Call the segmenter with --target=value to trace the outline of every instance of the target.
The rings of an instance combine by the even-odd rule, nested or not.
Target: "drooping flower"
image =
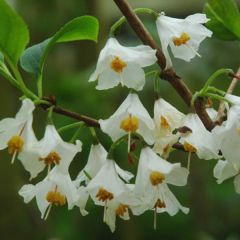
[[[7,148],[8,148],[8,153],[12,155],[12,164],[14,161],[15,157],[25,149],[26,149],[31,146],[32,142],[34,142],[36,139],[35,135],[32,128],[32,124],[33,118],[32,113],[35,108],[34,103],[29,99],[25,99],[22,101],[22,105],[19,111],[16,115],[15,118],[7,118],[0,121],[0,150]]]
[[[37,203],[38,207],[41,213],[41,217],[46,219],[52,206],[63,206],[67,201],[68,205],[68,209],[72,209],[78,199],[79,199],[77,190],[69,175],[62,173],[55,167],[49,173],[45,179],[35,185],[29,184],[24,185],[19,191],[19,195],[20,195],[24,198],[24,202],[27,203],[31,201],[35,196]]]
[[[180,19],[168,17],[163,14],[160,14],[156,22],[159,37],[161,41],[162,49],[167,61],[167,67],[171,67],[172,65],[171,59],[168,50],[169,45],[174,56],[174,57],[182,59],[186,61],[189,61],[197,55],[199,56],[198,51],[200,43],[207,37],[212,37],[212,32],[202,25],[208,21],[205,14],[194,14],[189,16],[184,19]]]
[[[240,162],[239,158],[240,150],[239,145],[240,147],[240,108],[237,104],[229,109],[227,116],[227,120],[220,126],[215,127],[212,132],[215,139],[217,139],[219,149],[220,149],[223,156],[229,163],[231,163],[235,170],[236,169],[240,169]]]
[[[76,179],[76,182],[79,184],[84,181],[86,183],[88,183],[90,179],[88,178],[94,178],[106,162],[107,160],[107,152],[101,144],[99,143],[100,144],[92,145],[91,147],[87,163],[83,169],[84,170],[81,170]],[[122,169],[115,163],[115,167],[118,174],[122,179],[128,182],[129,182],[129,180],[133,178],[134,175],[131,173]]]
[[[134,93],[130,93],[128,96],[117,110],[109,119],[103,120],[99,120],[102,131],[106,133],[111,137],[113,141],[115,141],[126,134],[130,135],[129,136],[129,140],[128,149],[130,146],[130,138],[131,134],[136,132],[141,135],[148,144],[153,144],[154,140],[153,134],[154,126],[153,121],[147,111],[142,104],[139,99],[138,95]]]
[[[225,160],[226,161],[220,160],[219,160],[214,169],[214,177],[217,178],[217,183],[220,184],[224,181],[230,178],[234,177],[234,184],[235,190],[239,195],[240,193],[240,169],[239,164],[234,164]]]
[[[218,145],[215,140],[212,133],[207,130],[200,119],[197,114],[189,113],[185,118],[183,124],[184,127],[187,127],[188,130],[184,133],[181,133],[181,137],[179,141],[181,143],[182,143],[185,150],[186,151],[190,153],[196,153],[199,158],[202,159],[208,160],[213,159],[217,159],[221,156],[218,155],[219,149],[218,150]]]
[[[142,214],[145,210],[154,210],[155,213],[168,212],[172,216],[176,214],[180,210],[186,214],[190,210],[182,206],[175,197],[168,187],[168,183],[169,184],[177,186],[182,186],[186,185],[187,181],[188,173],[189,173],[187,169],[180,166],[180,163],[170,163],[160,157],[149,147],[144,147],[141,152],[138,168],[134,191],[137,198],[142,200],[142,204],[132,208],[133,213],[136,215]]]
[[[100,90],[107,89],[117,86],[120,82],[122,86],[127,86],[128,88],[132,88],[138,91],[142,90],[145,83],[145,76],[144,72],[142,68],[151,65],[155,63],[157,59],[155,55],[157,51],[152,49],[148,46],[140,45],[136,47],[125,47],[119,44],[119,42],[114,38],[110,38],[107,42],[105,47],[102,50],[100,54],[95,72],[91,76],[89,82],[98,80],[98,84],[96,88]]]
[[[87,189],[96,205],[104,206],[104,222],[109,225],[112,232],[115,230],[115,222],[117,216],[125,220],[129,220],[129,212],[128,214],[129,205],[128,207],[129,200],[127,196],[130,192],[129,189],[119,177],[116,170],[114,161],[107,159],[104,165],[95,177],[88,183]]]
[[[154,111],[154,117],[155,129],[154,134],[155,138],[154,151],[158,153],[163,157],[168,157],[169,152],[173,144],[177,142],[179,137],[179,133],[173,133],[173,131],[181,126],[183,121],[184,115],[184,114],[180,112],[170,104],[163,99],[161,98],[156,101],[155,100]]]
[[[68,168],[71,162],[76,154],[81,151],[82,144],[78,139],[75,144],[69,143],[62,140],[56,129],[53,125],[47,125],[43,139],[36,143],[30,148],[20,154],[19,158],[22,163],[24,167],[30,174],[32,178],[36,177],[41,171],[43,171],[46,166],[50,169],[52,164],[55,165],[58,169],[64,173],[68,173]]]

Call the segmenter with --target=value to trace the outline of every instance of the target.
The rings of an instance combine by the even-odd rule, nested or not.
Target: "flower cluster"
[[[125,86],[130,89],[129,94],[113,115],[106,119],[99,120],[101,130],[112,138],[113,143],[108,152],[96,138],[91,147],[87,163],[74,180],[69,173],[69,167],[75,157],[83,149],[80,139],[70,143],[63,140],[53,124],[47,124],[42,140],[38,140],[32,128],[34,104],[29,98],[22,99],[22,106],[14,118],[3,119],[0,123],[0,150],[7,148],[12,158],[12,164],[17,157],[30,176],[30,180],[37,177],[42,171],[47,171],[44,179],[36,184],[26,184],[18,191],[26,204],[35,198],[42,218],[47,219],[52,206],[62,206],[67,203],[69,209],[77,206],[83,216],[88,214],[86,207],[89,197],[93,200],[95,204],[104,207],[103,221],[110,226],[111,231],[115,230],[116,216],[128,221],[130,214],[139,215],[148,210],[153,210],[156,228],[156,214],[166,212],[172,217],[180,210],[187,215],[189,209],[181,205],[170,189],[171,185],[178,186],[186,186],[189,173],[191,154],[195,154],[202,160],[218,159],[218,162],[214,170],[214,175],[219,183],[228,178],[235,176],[234,183],[236,192],[240,193],[240,162],[238,158],[240,139],[240,101],[238,97],[230,95],[224,97],[234,104],[228,110],[227,119],[222,125],[214,128],[211,132],[207,130],[196,113],[184,114],[162,98],[158,97],[155,101],[153,109],[154,117],[150,115],[141,102],[138,93],[143,89],[145,82],[145,73],[143,68],[153,65],[157,61],[156,51],[147,46],[126,47],[122,45],[112,36],[101,51],[96,69],[88,81],[98,81],[96,89],[100,90],[112,88],[118,85]],[[167,59],[167,67],[171,67],[172,63],[168,50],[169,45],[174,56],[189,61],[198,54],[199,45],[206,37],[210,37],[212,33],[202,25],[208,20],[204,14],[196,14],[183,19],[173,19],[160,13],[156,23],[163,51]],[[136,145],[141,146],[137,172],[136,176],[120,167],[114,160],[112,152],[122,142],[127,142],[128,159],[132,162],[139,157],[135,155]],[[168,161],[175,144],[181,145],[183,150],[188,153],[188,162],[187,167],[182,167],[180,163],[172,163]],[[208,108],[207,111],[212,120],[216,119],[217,113],[213,108]]]

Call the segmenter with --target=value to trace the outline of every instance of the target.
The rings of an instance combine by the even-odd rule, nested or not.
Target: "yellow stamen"
[[[185,141],[183,145],[185,151],[193,153],[196,153],[197,151],[197,150],[194,146],[189,143]]]
[[[16,153],[14,154],[21,152],[24,144],[24,142],[22,138],[20,136],[16,135],[17,136],[14,136],[9,140],[7,144],[8,146],[8,150],[9,154],[13,154]]]
[[[137,117],[131,115],[130,114],[127,118],[122,120],[120,124],[120,128],[126,131],[127,132],[135,132],[139,127],[139,121]]]
[[[60,163],[61,159],[61,158],[57,152],[53,151],[51,152],[44,158],[39,158],[40,161],[45,161],[43,162],[47,165],[51,165],[53,163],[57,165]]]
[[[118,57],[115,57],[112,61],[110,65],[113,70],[118,73],[121,73],[126,66],[128,65]]]
[[[112,200],[114,197],[114,195],[110,192],[109,192],[105,189],[104,188],[100,188],[97,194],[96,193],[96,198],[98,198],[98,200],[104,202],[108,200]]]
[[[237,128],[237,132],[239,136],[240,134],[240,128]]]
[[[165,117],[161,116],[160,118],[160,122],[161,126],[162,127],[166,129],[170,129],[170,126],[168,121]]]
[[[155,186],[162,183],[165,179],[165,175],[157,171],[153,171],[150,175],[150,180],[153,186]]]
[[[120,204],[116,210],[116,215],[120,217],[121,216],[122,218],[127,211],[128,210],[128,206],[123,204]]]
[[[190,36],[186,33],[183,32],[180,37],[173,37],[172,40],[175,46],[180,46],[187,43],[190,39]]]
[[[64,195],[63,195],[59,192],[56,190],[54,191],[49,191],[46,197],[46,199],[48,202],[57,206],[62,206],[66,203],[66,199]]]
[[[154,207],[157,208],[166,208],[165,202],[160,200],[159,198],[157,201],[158,202],[156,202]]]

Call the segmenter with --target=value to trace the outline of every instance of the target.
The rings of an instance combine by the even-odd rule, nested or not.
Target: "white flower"
[[[16,115],[15,118],[7,118],[0,121],[0,150],[7,148],[8,148],[8,150],[9,154],[13,155],[12,160],[12,164],[17,154],[22,152],[25,148],[26,150],[36,138],[32,128],[32,124],[33,118],[32,113],[35,108],[34,104],[30,99],[26,99],[22,101],[22,105],[19,111]]]
[[[144,147],[141,152],[134,191],[137,198],[142,200],[142,205],[136,206],[132,208],[133,213],[136,215],[142,214],[145,210],[154,209],[156,213],[164,212],[168,212],[172,216],[176,214],[180,210],[186,214],[188,213],[189,209],[182,206],[181,205],[169,189],[167,184],[178,186],[182,186],[186,185],[187,181],[188,173],[189,173],[187,169],[180,166],[180,163],[170,163],[160,157],[149,147]]]
[[[44,136],[42,140],[32,145],[32,147],[20,153],[19,158],[22,163],[24,167],[30,174],[32,178],[36,177],[47,165],[49,169],[53,163],[58,169],[64,173],[68,173],[68,168],[71,162],[76,154],[81,151],[82,144],[79,140],[74,144],[69,143],[62,140],[56,129],[53,125],[47,125]]]
[[[217,183],[220,184],[227,179],[234,177],[234,184],[235,190],[239,195],[240,193],[240,169],[239,164],[237,165],[232,164],[232,163],[227,161],[219,160],[214,169],[214,177],[217,178]]]
[[[235,95],[230,94],[226,94],[224,97],[224,98],[232,103],[232,104],[237,105],[239,106],[240,104],[240,97]]]
[[[174,57],[182,59],[186,61],[189,61],[197,55],[199,55],[197,51],[201,42],[207,37],[212,37],[212,32],[202,25],[208,21],[205,14],[196,14],[188,16],[184,19],[180,19],[168,17],[163,14],[160,14],[156,21],[158,33],[161,41],[162,49],[167,61],[167,67],[171,67],[172,63],[168,51],[168,45],[171,49]]]
[[[86,188],[87,187],[81,186],[77,189],[78,197],[78,198],[75,204],[75,205],[79,207],[80,211],[80,213],[83,215],[81,216],[86,216],[88,213],[85,209],[89,196],[89,194]],[[76,184],[75,185],[76,187]]]
[[[180,112],[170,104],[163,99],[161,97],[159,100],[155,101],[154,110],[154,117],[155,129],[154,133],[155,137],[154,151],[158,153],[163,157],[168,157],[169,152],[173,144],[177,142],[179,137],[179,133],[173,134],[173,131],[181,126],[184,116],[184,114]]]
[[[87,163],[83,169],[78,175],[75,181],[79,184],[84,181],[87,183],[89,182],[89,176],[91,179],[94,178],[106,162],[107,160],[107,153],[103,146],[99,143],[100,144],[92,145],[91,147]],[[115,167],[118,174],[122,179],[128,182],[132,179],[134,175],[131,173],[122,169],[115,163]]]
[[[236,106],[231,107],[228,113],[227,117],[227,121],[226,121],[220,126],[215,127],[212,132],[215,139],[217,139],[218,146],[220,149],[224,158],[230,163],[231,163],[234,169],[239,170],[240,168],[240,158],[239,160],[240,152],[240,107],[236,105]]]
[[[138,91],[142,90],[145,83],[145,74],[142,68],[151,65],[155,63],[157,59],[155,55],[157,51],[152,49],[148,46],[140,45],[136,47],[125,47],[119,44],[119,42],[114,38],[110,38],[107,42],[105,47],[102,50],[100,54],[95,72],[91,76],[89,80],[90,82],[98,79],[98,84],[96,88],[100,90],[107,89],[117,86],[120,83],[128,88],[132,88]]]
[[[65,205],[67,200],[68,205],[68,209],[72,209],[76,202],[79,198],[78,195],[77,190],[69,175],[70,174],[64,174],[60,172],[54,167],[44,180],[36,184],[35,186],[31,184],[24,185],[19,191],[19,195],[20,195],[24,198],[24,202],[27,203],[31,201],[35,196],[37,203],[38,207],[41,213],[41,217],[46,219],[50,210],[52,205],[61,206]]]
[[[112,160],[106,160],[105,164],[94,178],[90,181],[87,187],[92,199],[98,205],[104,206],[104,220],[109,226],[112,232],[115,230],[115,226],[116,216],[118,216],[125,220],[129,220],[129,215],[128,211],[129,207],[128,205],[129,201],[128,197],[128,193],[130,193],[129,189],[124,183],[118,176],[115,166],[115,162]]]
[[[154,125],[153,121],[147,111],[142,104],[139,99],[138,95],[134,93],[128,94],[128,96],[117,110],[109,119],[105,120],[99,120],[100,125],[103,132],[107,133],[111,137],[113,141],[115,141],[126,134],[130,135],[135,132],[140,134],[148,144],[153,144],[154,140],[153,135]],[[129,142],[130,144],[130,139]]]
[[[207,160],[220,158],[219,157],[218,152],[218,147],[212,133],[207,130],[204,126],[202,122],[199,118],[197,114],[189,113],[184,120],[183,126],[188,128],[190,130],[185,133],[181,133],[181,137],[179,141],[179,142],[183,144],[185,151],[192,153],[196,153],[199,158]]]

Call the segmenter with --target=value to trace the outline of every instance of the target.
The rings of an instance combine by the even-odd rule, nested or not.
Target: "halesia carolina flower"
[[[190,153],[196,153],[199,158],[202,159],[208,160],[213,159],[217,159],[221,156],[218,155],[219,150],[215,140],[212,133],[207,130],[204,126],[202,122],[199,118],[197,114],[190,113],[185,117],[183,125],[187,130],[183,133],[181,133],[181,137],[179,141],[181,143],[182,143],[185,150],[186,151]]]
[[[68,203],[68,209],[72,209],[78,199],[79,199],[77,190],[69,175],[70,174],[64,174],[57,170],[57,168],[53,168],[44,180],[40,182],[35,185],[29,184],[25,185],[19,190],[19,194],[24,198],[24,202],[27,203],[31,201],[35,196],[37,203],[38,207],[41,213],[41,218],[47,218],[51,208],[53,205],[58,206],[62,206]]]
[[[118,85],[119,83],[123,86],[134,89],[138,91],[142,90],[145,83],[145,74],[142,68],[151,65],[155,63],[157,59],[155,55],[157,51],[152,49],[148,46],[140,45],[136,47],[125,47],[121,45],[115,38],[111,38],[107,41],[106,45],[102,50],[100,54],[95,72],[91,76],[89,82],[98,80],[98,84],[96,88],[100,90],[112,88]]]
[[[234,105],[236,106],[231,107],[229,111],[227,116],[227,120],[220,126],[215,127],[212,132],[215,139],[217,139],[219,149],[220,149],[223,156],[232,166],[235,170],[239,170],[240,168],[240,162],[239,158],[240,154],[240,147],[239,149],[240,143],[240,108],[238,105]]]
[[[76,154],[81,151],[82,144],[78,139],[75,144],[69,143],[62,140],[56,129],[54,125],[47,125],[43,139],[38,142],[38,141],[30,148],[20,154],[19,158],[22,163],[24,167],[30,174],[32,178],[36,177],[41,171],[43,171],[46,166],[48,167],[48,170],[50,170],[51,166],[54,165],[58,168],[58,170],[64,173],[68,173],[68,168],[71,162]]]
[[[180,19],[168,17],[163,14],[160,14],[156,22],[157,28],[161,43],[163,52],[166,58],[167,62],[167,67],[171,67],[172,65],[171,59],[168,50],[169,45],[174,56],[174,57],[182,59],[188,62],[197,55],[200,56],[198,52],[199,46],[202,41],[207,37],[212,37],[212,32],[202,25],[208,21],[205,14],[196,14],[188,16],[184,19]]]
[[[239,195],[240,193],[240,170],[239,163],[236,164],[231,163],[226,160],[225,161],[221,160],[219,160],[214,169],[214,177],[217,178],[217,183],[220,184],[224,181],[230,178],[234,177],[234,184],[235,190]],[[237,161],[239,162],[239,160]]]
[[[12,155],[12,164],[14,161],[15,157],[25,149],[26,149],[31,146],[32,142],[37,140],[36,139],[36,138],[32,128],[32,124],[33,118],[32,113],[35,108],[34,104],[30,99],[26,99],[22,101],[22,105],[19,111],[16,115],[15,118],[7,118],[0,121],[0,150],[7,148],[8,148],[8,153]]]
[[[168,157],[168,155],[170,151],[173,144],[177,142],[179,137],[179,133],[178,132],[174,134],[173,131],[181,126],[183,121],[184,115],[184,114],[179,111],[174,107],[163,99],[161,98],[156,101],[155,100],[154,110],[154,114],[155,132],[154,130],[155,138],[154,151],[158,153],[163,157]]]
[[[237,105],[240,106],[240,97],[235,95],[229,94],[227,94],[223,97],[227,100],[230,101],[233,105]]]
[[[153,136],[154,124],[149,114],[140,101],[138,95],[134,93],[130,93],[114,114],[108,119],[99,121],[102,131],[106,133],[111,137],[113,141],[115,141],[126,134],[128,134],[129,138],[128,145],[128,149],[130,149],[130,140],[131,134],[136,133],[140,134],[148,144],[153,144],[154,140]]]
[[[101,144],[99,143],[100,144],[92,145],[91,147],[87,163],[83,169],[78,175],[76,179],[76,182],[80,183],[84,181],[86,183],[87,183],[91,180],[88,178],[94,178],[106,162],[107,160],[107,152]],[[131,173],[122,169],[115,163],[115,167],[118,174],[122,179],[128,182],[132,179],[134,175]]]
[[[176,214],[180,210],[186,214],[188,213],[189,209],[182,206],[175,197],[168,187],[168,183],[169,184],[177,186],[182,186],[186,185],[189,172],[187,169],[180,166],[180,163],[170,163],[160,157],[149,147],[144,147],[141,152],[136,180],[135,187],[134,191],[137,198],[142,199],[142,203],[143,204],[131,209],[135,215],[143,214],[142,213],[147,210],[152,209],[155,211],[155,216],[156,218],[156,213],[167,212],[172,216]],[[156,222],[154,223],[155,227],[156,227]]]
[[[94,178],[88,183],[87,189],[96,205],[104,206],[104,222],[109,225],[112,232],[115,230],[115,222],[117,216],[125,220],[129,220],[129,211],[128,213],[129,207],[128,205],[129,201],[127,196],[130,192],[128,188],[124,183],[119,177],[116,170],[115,166],[115,162],[112,160],[106,160],[105,164]]]

